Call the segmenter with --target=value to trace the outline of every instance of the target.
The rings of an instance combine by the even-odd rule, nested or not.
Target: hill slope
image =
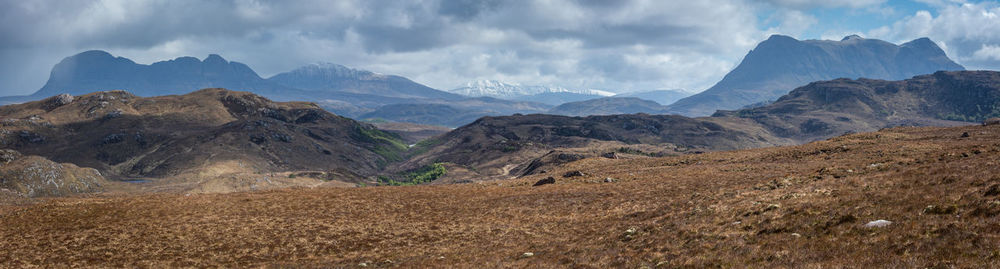
[[[743,267],[938,267],[985,268],[998,266],[995,246],[1000,237],[1000,190],[1000,143],[1000,125],[951,128],[896,128],[796,146],[636,160],[586,159],[543,175],[502,182],[440,186],[292,189],[262,192],[184,196],[172,194],[56,200],[35,206],[0,207],[0,267],[358,267],[472,268],[491,267],[540,268]],[[865,224],[879,219],[893,222],[882,228],[865,228]],[[555,175],[555,184],[531,187],[536,180]],[[580,170],[585,176],[563,178],[560,174]]]
[[[652,91],[633,92],[625,93],[615,95],[615,97],[636,97],[641,99],[650,100],[658,103],[662,105],[668,105],[672,104],[682,98],[690,96],[692,94],[681,90],[656,90]]]
[[[718,110],[731,110],[755,103],[774,100],[796,87],[812,82],[840,78],[863,78],[897,80],[906,79],[916,75],[928,74],[938,71],[965,70],[962,66],[952,62],[936,44],[927,38],[922,38],[898,45],[875,39],[865,39],[855,36],[845,37],[842,41],[814,40],[801,41],[785,36],[775,35],[762,42],[745,56],[741,63],[714,86],[702,92],[680,100],[669,106],[669,112],[692,116],[707,116]]]
[[[606,97],[602,98],[566,103],[560,105],[548,111],[549,114],[559,115],[574,116],[607,115],[643,113],[652,114],[662,114],[666,108],[656,102],[634,97]]]
[[[380,131],[369,125],[331,114],[310,103],[296,102],[280,103],[246,92],[237,92],[220,89],[207,89],[184,95],[142,98],[123,91],[99,92],[80,96],[62,95],[35,102],[0,107],[0,116],[3,120],[3,134],[0,139],[4,148],[15,149],[27,154],[44,156],[58,162],[67,162],[98,169],[107,176],[115,178],[153,177],[158,178],[186,175],[192,178],[211,178],[234,173],[266,173],[308,170],[328,171],[347,181],[358,180],[375,174],[386,163],[398,159],[405,147],[396,136]]]

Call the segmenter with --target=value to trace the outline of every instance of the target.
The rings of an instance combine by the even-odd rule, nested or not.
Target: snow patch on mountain
[[[605,96],[612,96],[616,93],[601,90],[591,89],[571,89],[563,87],[551,86],[522,85],[518,83],[510,83],[493,80],[479,80],[470,82],[463,86],[450,90],[450,92],[471,97],[491,97],[504,99],[508,99],[545,93],[570,93]]]

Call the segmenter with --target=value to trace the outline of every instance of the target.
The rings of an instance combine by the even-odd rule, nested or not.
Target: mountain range
[[[475,120],[462,121],[455,117],[464,114],[487,115],[502,115],[514,113],[535,113],[547,111],[552,106],[528,101],[506,100],[484,97],[468,97],[434,89],[399,76],[381,74],[328,63],[313,64],[266,78],[261,77],[249,67],[241,63],[228,61],[215,53],[202,60],[192,57],[183,57],[146,65],[136,63],[126,58],[114,56],[107,52],[94,50],[84,52],[65,58],[53,67],[49,79],[43,87],[31,95],[0,98],[2,103],[17,103],[36,100],[59,94],[81,95],[97,91],[116,90],[126,90],[133,94],[143,97],[184,94],[203,88],[223,88],[252,92],[278,101],[309,100],[336,114],[356,118],[369,114],[391,121],[404,121],[417,119],[413,117],[391,118],[392,113],[379,113],[379,108],[388,105],[405,104],[434,107],[443,105],[462,112],[442,120],[413,122],[417,123],[456,126]]]
[[[615,94],[606,91],[523,85],[490,80],[475,81],[447,92],[434,89],[399,76],[381,74],[328,63],[313,64],[263,79],[245,64],[228,61],[213,53],[203,60],[187,57],[145,65],[101,51],[87,51],[64,59],[54,67],[46,84],[32,95],[0,98],[0,102],[13,103],[35,100],[62,93],[77,95],[104,90],[125,89],[139,96],[182,94],[199,89],[217,87],[253,92],[278,101],[309,100],[334,113],[348,117],[455,127],[469,123],[477,117],[549,112],[552,107],[570,103],[573,112],[562,108],[551,111],[568,115],[595,115],[619,112],[665,113],[692,116],[706,116],[718,111],[758,106],[775,100],[792,89],[810,82],[840,78],[865,78],[898,80],[942,70],[961,70],[965,68],[950,60],[935,43],[924,37],[899,45],[879,40],[850,36],[839,41],[821,40],[797,40],[788,36],[775,35],[762,42],[745,56],[741,63],[714,86],[703,92],[685,97],[686,93],[679,91],[658,91]],[[635,107],[650,106],[624,99],[592,101],[614,95],[618,97],[636,97],[657,102],[666,108],[636,110]]]
[[[470,97],[488,97],[507,100],[526,101],[537,102],[554,106],[569,102],[588,100],[608,96],[613,96],[614,93],[600,90],[588,89],[572,89],[563,87],[523,85],[516,83],[510,83],[493,80],[478,80],[470,82],[463,86],[448,91]]]
[[[814,82],[796,89],[770,104],[754,108],[731,111],[721,111],[710,117],[691,118],[673,115],[630,114],[578,117],[547,115],[520,115],[483,118],[421,145],[415,150],[418,154],[395,166],[397,170],[413,169],[434,162],[449,162],[468,171],[475,171],[473,178],[507,178],[542,172],[556,165],[591,157],[660,156],[719,150],[730,150],[805,143],[853,132],[863,132],[898,126],[960,126],[1000,116],[1000,71],[970,71],[940,72],[899,81],[864,79],[842,79]]]
[[[815,81],[843,78],[861,78],[899,80],[940,71],[965,70],[962,66],[950,60],[944,52],[929,38],[921,38],[898,45],[875,39],[865,39],[855,35],[848,36],[839,41],[823,40],[797,40],[789,36],[773,35],[748,53],[739,65],[712,87],[700,93],[682,99],[668,106],[668,112],[690,116],[705,116],[713,114],[717,110],[731,110],[757,103],[773,101],[796,87]]]

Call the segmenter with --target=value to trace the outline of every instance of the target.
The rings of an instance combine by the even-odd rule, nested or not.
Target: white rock
[[[864,225],[864,227],[869,228],[879,228],[887,226],[892,224],[892,222],[891,221],[883,220],[879,220],[871,221]]]

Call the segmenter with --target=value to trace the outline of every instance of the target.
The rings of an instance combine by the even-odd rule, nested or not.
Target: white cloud
[[[798,10],[779,10],[768,20],[774,20],[780,23],[775,27],[770,28],[764,31],[769,34],[780,34],[794,36],[798,36],[800,35],[818,22],[817,18]]]
[[[896,42],[903,42],[922,37],[928,37],[938,43],[950,57],[968,68],[977,69],[1000,69],[1000,59],[988,57],[992,52],[991,48],[1000,46],[1000,3],[994,2],[968,3],[956,3],[952,1],[934,1],[933,5],[940,5],[936,18],[930,11],[919,11],[891,25],[873,29],[868,32],[869,36],[885,39]]]
[[[982,61],[1000,61],[1000,46],[996,45],[984,45],[980,49],[976,51],[972,54],[972,58]]]
[[[800,9],[804,9],[820,7],[833,8],[841,7],[852,8],[860,8],[880,5],[888,1],[886,0],[762,0],[762,2],[766,2],[781,7]]]

